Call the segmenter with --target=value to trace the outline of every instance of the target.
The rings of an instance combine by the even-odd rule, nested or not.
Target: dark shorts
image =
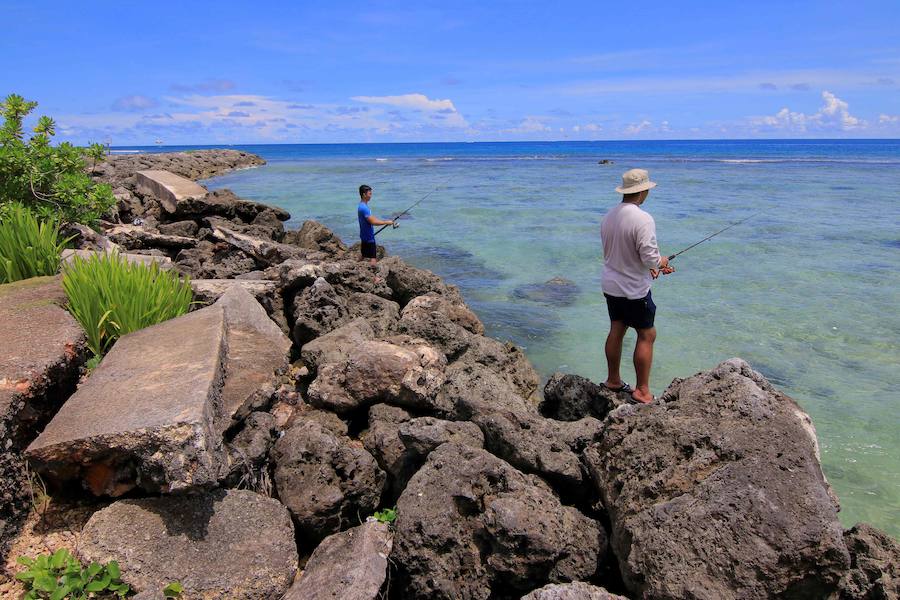
[[[361,254],[363,258],[367,258],[372,259],[376,258],[377,251],[377,247],[375,242],[371,242],[361,241]]]
[[[649,292],[644,298],[631,300],[626,298],[613,296],[605,294],[610,321],[622,321],[629,327],[637,329],[648,329],[654,326],[656,307]]]

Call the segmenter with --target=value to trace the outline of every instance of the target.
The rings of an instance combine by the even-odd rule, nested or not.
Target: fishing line
[[[669,262],[678,256],[697,246],[730,229],[766,212],[765,210],[753,214],[745,218],[735,222],[697,242],[685,248],[678,252],[667,257]]]
[[[452,176],[447,178],[437,185],[437,186],[422,197],[416,202],[405,210],[393,217],[392,220],[396,221],[408,213],[414,208],[439,189],[449,182]],[[385,229],[392,226],[390,225],[384,225],[373,233],[376,235]]]

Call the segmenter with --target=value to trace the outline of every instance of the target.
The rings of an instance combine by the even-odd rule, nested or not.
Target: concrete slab
[[[120,253],[129,263],[136,264],[144,264],[148,265],[154,263],[158,264],[160,269],[167,270],[173,268],[173,263],[171,259],[165,256],[161,256],[138,254],[126,254]],[[75,255],[86,261],[99,252],[91,250],[81,250],[65,249],[61,255],[61,260],[63,265],[73,262]]]
[[[119,496],[136,487],[155,493],[215,484],[224,458],[217,420],[220,416],[226,342],[224,310],[222,306],[213,306],[124,336],[117,342],[98,367],[66,403],[40,435],[26,450],[26,456],[36,470],[48,480],[59,482],[79,479],[96,495]]]
[[[263,307],[247,290],[240,286],[231,286],[213,306],[224,309],[228,352],[225,361],[226,380],[222,391],[223,418],[221,422],[223,430],[229,425],[229,421],[243,419],[254,410],[265,408],[275,390],[275,378],[288,369],[291,341],[269,317]]]
[[[189,179],[164,170],[145,170],[135,173],[138,192],[156,197],[165,210],[170,213],[176,212],[178,201],[205,197],[208,192],[204,187]]]
[[[208,303],[212,303],[219,299],[226,291],[233,287],[241,287],[247,291],[259,301],[272,296],[276,291],[276,281],[260,279],[249,280],[228,279],[191,279],[190,283],[197,301]]]
[[[33,438],[75,388],[81,364],[86,360],[87,352],[84,332],[78,323],[64,308],[66,297],[61,285],[59,276],[34,278],[0,286],[0,450],[21,449]]]

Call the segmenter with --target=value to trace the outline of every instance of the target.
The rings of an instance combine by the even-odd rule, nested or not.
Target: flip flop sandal
[[[644,402],[634,398],[633,394],[629,394],[627,400],[629,404],[638,405],[646,405],[656,401],[658,397],[652,396],[651,402]]]
[[[601,383],[600,386],[609,391],[614,393],[618,393],[622,392],[626,393],[630,395],[634,391],[629,384],[624,381],[622,386],[618,388],[614,388],[608,387],[605,383]]]

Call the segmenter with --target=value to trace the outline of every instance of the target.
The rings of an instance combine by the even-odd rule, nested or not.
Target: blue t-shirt
[[[371,216],[371,211],[366,202],[360,202],[358,206],[358,217],[360,232],[360,238],[362,242],[375,242],[375,238],[374,229],[371,223],[368,222],[368,217]]]

